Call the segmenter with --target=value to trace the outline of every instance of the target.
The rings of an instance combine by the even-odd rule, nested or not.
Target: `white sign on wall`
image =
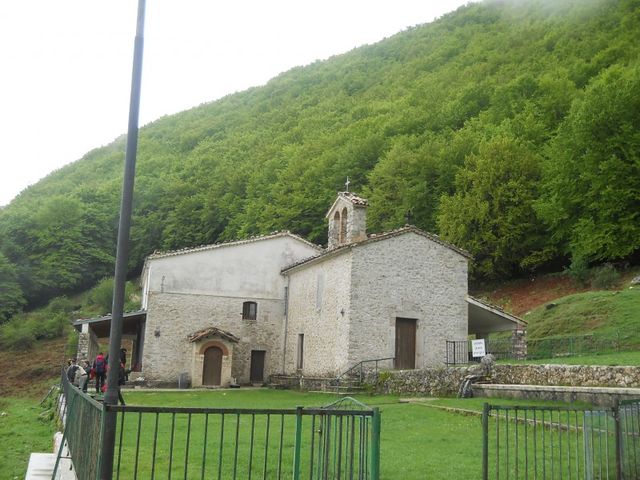
[[[473,340],[471,341],[472,345],[472,354],[473,358],[482,357],[486,356],[485,340],[483,339],[476,339],[478,340]]]

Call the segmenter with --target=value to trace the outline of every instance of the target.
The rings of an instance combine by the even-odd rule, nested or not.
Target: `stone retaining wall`
[[[563,365],[493,365],[489,378],[490,383],[500,384],[599,387],[640,388],[640,366],[585,366]],[[445,367],[416,370],[383,372],[376,383],[384,393],[428,395],[433,396],[452,396],[457,394],[460,384],[466,375],[481,375],[485,373],[479,364],[467,367]],[[371,384],[375,381],[372,377],[367,379]]]
[[[395,371],[382,372],[379,376],[377,383],[377,387],[384,393],[399,394],[414,394],[432,396],[453,396],[457,394],[459,387],[466,375],[481,374],[481,369],[478,365],[471,367],[440,367],[417,370]],[[367,377],[366,381],[369,383],[376,383],[372,377]]]
[[[474,397],[524,400],[528,401],[532,400],[561,401],[567,403],[572,403],[577,401],[589,403],[593,405],[611,407],[617,402],[625,400],[640,400],[640,388],[625,388],[566,386],[515,385],[475,384],[472,387]]]
[[[640,388],[640,366],[595,366],[573,365],[495,365],[493,371],[492,382],[500,384],[560,385],[566,386],[636,388]]]

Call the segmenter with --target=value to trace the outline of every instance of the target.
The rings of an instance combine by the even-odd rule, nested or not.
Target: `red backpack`
[[[96,359],[95,363],[95,367],[96,373],[104,373],[105,371],[105,361],[103,357],[99,356]]]

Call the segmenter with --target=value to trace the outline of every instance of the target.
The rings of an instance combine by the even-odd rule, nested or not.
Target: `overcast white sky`
[[[107,144],[126,131],[137,8],[137,0],[8,0],[0,3],[0,205],[5,205],[21,191],[61,166],[79,159],[89,150]],[[464,4],[467,0],[328,0],[322,2],[298,0],[222,0],[147,0],[140,125],[252,86],[261,85],[283,71],[348,51],[363,44],[374,43],[407,27],[428,22]]]

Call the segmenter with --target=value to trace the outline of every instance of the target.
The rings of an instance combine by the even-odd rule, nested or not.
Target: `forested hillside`
[[[133,274],[154,249],[174,249],[287,229],[320,243],[326,242],[324,214],[349,175],[353,190],[370,199],[369,231],[389,230],[409,222],[437,234],[475,254],[474,276],[485,278],[505,278],[542,268],[636,259],[640,246],[640,0],[502,0],[469,5],[433,23],[409,29],[383,41],[282,74],[264,85],[156,121],[140,130],[130,268]],[[112,272],[125,141],[122,137],[109,146],[94,150],[21,193],[11,204],[0,210],[0,322],[23,308],[44,303],[49,298],[86,288]]]

